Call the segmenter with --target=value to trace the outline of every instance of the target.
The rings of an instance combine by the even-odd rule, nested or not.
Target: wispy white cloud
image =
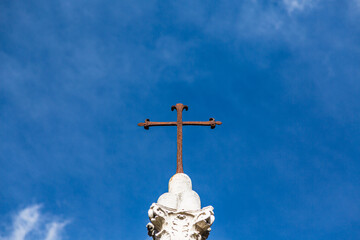
[[[303,12],[307,9],[312,9],[318,4],[318,0],[283,0],[276,4],[273,2],[264,4],[259,1],[249,1],[235,2],[228,0],[216,5],[216,9],[208,12],[201,10],[207,8],[206,4],[202,5],[196,4],[189,0],[186,4],[175,4],[175,7],[178,21],[192,24],[199,27],[205,34],[209,35],[213,38],[236,44],[240,41],[248,40],[252,41],[261,42],[265,40],[277,41],[279,43],[285,43],[289,45],[295,45],[301,43],[306,38],[306,34],[303,24],[294,16],[291,13],[295,11]],[[187,9],[195,9],[197,14],[187,11]]]
[[[291,13],[294,11],[302,11],[306,9],[307,8],[311,8],[314,4],[314,0],[283,0],[283,2],[288,12]]]
[[[53,223],[49,224],[47,234],[45,240],[61,240],[60,234],[63,229],[68,222],[51,222]]]
[[[39,210],[40,206],[39,205],[36,205],[29,207],[22,210],[16,217],[13,224],[13,229],[12,233],[8,239],[11,240],[22,240],[35,228],[36,224],[39,220]]]
[[[16,214],[10,228],[11,229],[9,233],[5,233],[4,236],[0,236],[0,240],[30,240],[34,239],[39,240],[61,240],[61,234],[63,229],[68,223],[68,221],[60,221],[56,220],[56,217],[50,217],[45,215],[40,212],[41,205],[33,205],[23,209]]]

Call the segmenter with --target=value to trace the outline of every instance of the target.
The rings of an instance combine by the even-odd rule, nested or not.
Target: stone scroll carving
[[[152,204],[148,212],[150,221],[147,225],[148,233],[155,240],[206,240],[211,230],[211,226],[215,219],[212,205],[201,209],[201,203],[200,198],[196,192],[192,190],[192,183],[190,177],[183,173],[176,173],[169,181],[168,191],[160,196],[157,202]]]
[[[155,203],[153,203],[150,208],[148,212],[149,217],[150,221],[147,225],[148,233],[149,236],[153,237],[154,240],[206,240],[211,230],[211,226],[215,219],[212,206],[206,207],[200,210],[186,211],[176,211],[176,209],[172,209]]]

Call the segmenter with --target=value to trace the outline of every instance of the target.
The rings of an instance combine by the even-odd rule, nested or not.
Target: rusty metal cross
[[[182,150],[182,139],[183,141],[182,126],[185,125],[192,125],[207,126],[211,126],[211,129],[214,129],[216,125],[220,125],[223,123],[219,121],[215,121],[215,119],[210,117],[209,121],[182,121],[182,112],[185,108],[186,112],[188,110],[188,106],[184,105],[181,103],[177,103],[176,105],[171,107],[172,111],[176,109],[177,111],[177,121],[175,122],[152,122],[148,119],[145,120],[145,122],[139,123],[138,126],[143,126],[145,130],[149,130],[149,127],[158,126],[177,126],[177,168],[176,173],[183,173]]]

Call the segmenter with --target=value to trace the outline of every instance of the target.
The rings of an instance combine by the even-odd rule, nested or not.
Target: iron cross
[[[220,125],[223,123],[219,121],[215,121],[215,119],[210,117],[209,121],[187,121],[183,122],[182,119],[182,112],[185,108],[186,112],[188,110],[188,106],[184,105],[181,103],[177,103],[176,105],[171,107],[172,111],[176,109],[177,111],[177,121],[175,122],[152,122],[148,119],[145,120],[145,122],[139,123],[138,126],[143,126],[145,130],[149,130],[149,127],[158,126],[177,126],[177,168],[176,173],[183,173],[182,152],[182,138],[183,140],[182,127],[184,125],[192,125],[207,126],[211,126],[211,129],[214,129],[216,125]]]

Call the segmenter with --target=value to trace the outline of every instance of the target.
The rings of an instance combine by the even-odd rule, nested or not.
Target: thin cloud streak
[[[15,219],[13,226],[13,231],[11,235],[8,239],[11,240],[23,240],[35,227],[35,226],[39,219],[39,210],[40,206],[39,205],[36,205],[26,208],[19,213]]]
[[[65,226],[66,226],[68,222],[52,222],[49,227],[47,235],[45,239],[46,240],[61,240],[60,236],[61,232]]]
[[[295,11],[302,11],[306,9],[306,8],[310,8],[313,7],[315,1],[313,0],[283,0],[283,2],[289,14],[290,14]]]
[[[30,240],[34,239],[39,240],[39,239],[48,240],[61,240],[61,234],[64,228],[68,223],[68,221],[64,221],[60,222],[56,220],[53,220],[53,216],[51,220],[49,217],[42,214],[40,212],[41,205],[38,204],[27,207],[19,212],[14,218],[11,229],[11,232],[4,235],[8,237],[1,237],[0,235],[0,240]]]

